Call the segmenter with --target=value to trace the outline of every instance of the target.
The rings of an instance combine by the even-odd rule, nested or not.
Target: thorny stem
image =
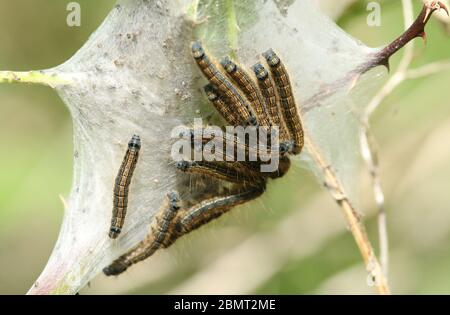
[[[385,47],[379,52],[375,53],[371,61],[362,67],[362,72],[365,72],[379,65],[383,65],[389,68],[389,58],[411,41],[417,37],[421,37],[425,40],[426,38],[425,27],[434,12],[441,9],[445,10],[449,15],[449,11],[447,7],[443,2],[439,1],[427,1],[424,5],[418,17],[406,31],[391,43]]]
[[[0,71],[0,83],[21,83],[38,84],[53,87],[60,85],[70,84],[72,80],[65,78],[60,74],[55,72],[41,71],[28,71],[24,72],[4,71]]]
[[[353,81],[352,88],[354,86],[361,75],[378,66],[383,65],[389,69],[389,60],[392,55],[402,48],[406,46],[406,55],[400,65],[400,68],[407,68],[411,62],[413,57],[413,49],[412,45],[408,45],[414,38],[419,37],[425,38],[425,33],[424,28],[431,16],[436,10],[441,9],[448,13],[449,12],[447,6],[440,1],[427,1],[424,5],[421,12],[415,21],[405,32],[390,44],[373,54],[369,60],[358,66],[352,71],[348,73],[342,78],[330,84],[322,86],[322,89],[305,101],[306,105],[302,108],[302,112],[305,113],[315,107],[320,105],[321,100],[330,96],[336,88],[342,85],[342,82]],[[412,6],[409,0],[407,1],[403,1],[404,8],[408,6],[412,13]],[[405,24],[409,25],[412,19],[405,16]],[[390,79],[394,79],[393,75]]]
[[[342,210],[348,225],[360,251],[374,286],[376,286],[379,294],[386,295],[391,293],[386,279],[382,271],[380,264],[377,259],[372,246],[370,242],[358,211],[354,208],[349,199],[334,171],[324,159],[319,151],[312,142],[310,138],[306,134],[305,141],[305,146],[316,164],[319,166],[323,173],[325,181],[325,185],[334,199],[338,203]]]

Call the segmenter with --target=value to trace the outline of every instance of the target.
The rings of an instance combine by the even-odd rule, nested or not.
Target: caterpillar
[[[219,94],[215,87],[211,84],[209,84],[204,87],[204,90],[209,100],[214,106],[219,113],[226,121],[229,125],[234,126],[239,124],[239,116],[234,112],[228,106],[224,100]]]
[[[268,114],[274,126],[279,126],[280,134],[280,142],[283,142],[289,139],[288,132],[284,123],[279,114],[278,101],[278,97],[275,86],[266,69],[261,63],[258,63],[253,66],[253,70],[257,79],[259,88],[261,92],[265,99],[268,111]]]
[[[289,76],[283,63],[273,50],[270,49],[262,54],[270,67],[272,75],[276,84],[280,100],[281,107],[284,118],[289,130],[291,131],[295,146],[294,150],[298,153],[300,152],[304,144],[304,137],[302,125],[295,101]]]
[[[229,57],[225,57],[221,62],[222,67],[233,80],[236,84],[244,93],[247,98],[251,103],[257,119],[260,126],[268,127],[272,125],[272,123],[266,112],[266,106],[265,101],[262,96],[256,85],[247,72],[232,61]]]
[[[127,151],[115,180],[113,196],[113,206],[111,223],[109,233],[109,237],[113,239],[117,238],[121,232],[124,223],[127,210],[129,186],[137,163],[141,144],[140,138],[138,135],[134,135],[129,142]]]
[[[225,97],[232,111],[239,115],[241,124],[246,125],[256,125],[256,119],[250,107],[249,103],[238,91],[235,87],[216,67],[206,54],[206,53],[199,41],[193,43],[192,48],[192,54],[202,72],[210,83],[216,87],[223,97]]]

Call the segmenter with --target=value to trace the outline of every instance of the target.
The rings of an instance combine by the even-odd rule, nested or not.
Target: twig
[[[401,49],[409,44],[414,39],[420,37],[426,40],[425,27],[433,14],[437,11],[443,10],[449,15],[449,10],[445,4],[440,1],[429,0],[425,2],[421,11],[415,21],[410,24],[412,12],[412,4],[410,0],[402,0],[403,9],[405,17],[405,24],[410,25],[399,37],[389,44],[373,54],[369,61],[360,66],[358,70],[360,73],[364,73],[373,68],[380,65],[385,65],[389,70],[389,61],[392,56]]]
[[[364,226],[361,220],[358,212],[351,203],[342,185],[333,170],[322,156],[309,137],[305,137],[305,146],[316,164],[322,171],[326,185],[335,201],[340,205],[348,225],[360,251],[366,266],[367,271],[369,272],[375,286],[380,294],[390,294],[390,290],[386,279],[383,273],[379,262],[376,257],[372,246],[369,240]]]
[[[367,124],[362,130],[360,136],[361,153],[371,176],[373,192],[378,211],[378,230],[379,240],[380,260],[384,276],[388,278],[389,252],[389,245],[387,227],[387,222],[384,193],[383,193],[380,176],[378,160],[378,154],[375,148],[375,140]]]
[[[60,85],[70,84],[71,80],[65,77],[60,74],[55,72],[45,71],[28,71],[24,72],[6,71],[0,71],[0,83],[20,83],[39,84],[54,87]]]

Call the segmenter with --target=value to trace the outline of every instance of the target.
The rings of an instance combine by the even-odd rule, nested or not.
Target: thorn
[[[390,66],[389,59],[386,59],[381,65],[386,67],[386,68],[389,74],[390,72]]]
[[[426,22],[429,18],[431,14],[431,9],[429,8],[427,8],[424,18],[422,22],[423,23],[425,24]]]
[[[425,3],[426,9],[425,15],[423,21],[424,24],[427,23],[427,22],[433,13],[434,11],[442,9],[450,16],[449,10],[445,4],[443,2],[439,1],[432,1]]]

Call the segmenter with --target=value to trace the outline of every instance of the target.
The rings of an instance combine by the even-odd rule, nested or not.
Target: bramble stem
[[[426,38],[425,27],[434,12],[441,9],[445,10],[449,15],[449,11],[446,5],[440,1],[426,1],[419,15],[409,28],[395,40],[376,53],[371,61],[362,67],[363,71],[361,72],[365,72],[379,65],[383,65],[389,68],[389,58],[411,41],[416,38],[421,37],[425,40]]]

